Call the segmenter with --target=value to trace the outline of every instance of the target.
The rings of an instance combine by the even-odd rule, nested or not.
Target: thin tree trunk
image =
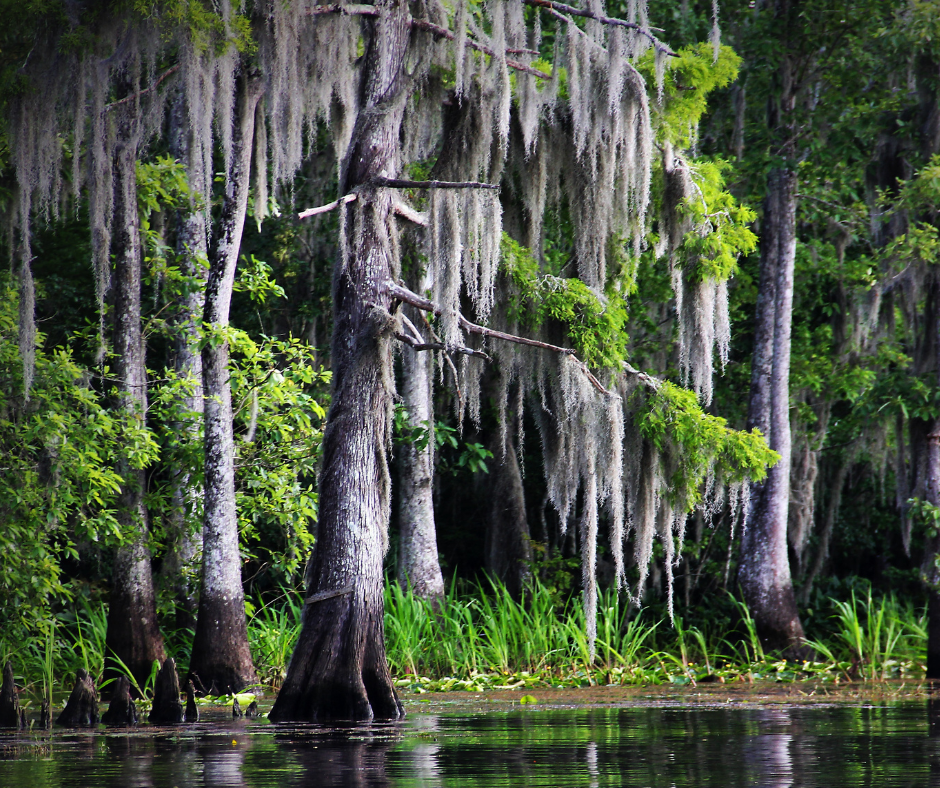
[[[400,539],[398,569],[398,581],[404,587],[410,586],[416,596],[433,601],[440,600],[444,594],[444,585],[439,561],[433,503],[433,461],[434,439],[431,397],[430,353],[417,351],[406,344],[402,349],[402,397],[407,413],[409,428],[427,428],[429,433],[426,445],[422,449],[411,443],[404,443],[399,453],[399,477],[398,514]]]
[[[324,435],[317,542],[308,570],[308,598],[302,629],[283,685],[269,717],[274,721],[304,721],[398,719],[404,715],[387,666],[384,639],[383,557],[386,550],[389,515],[388,449],[391,426],[392,389],[390,300],[383,287],[392,272],[392,251],[389,241],[391,198],[387,190],[361,189],[346,239],[347,259],[339,260],[334,270],[334,331],[332,347],[333,381],[331,407]],[[394,177],[398,168],[397,152],[405,100],[403,65],[408,41],[408,11],[404,0],[383,0],[363,58],[362,106],[340,180],[340,195],[379,177]]]
[[[531,573],[532,552],[522,475],[514,446],[514,419],[507,417],[505,445],[497,429],[491,449],[495,458],[490,464],[491,471],[484,480],[488,493],[490,505],[486,524],[484,561],[486,570],[493,576],[502,581],[515,598],[520,598]]]
[[[221,693],[235,692],[256,681],[248,640],[241,572],[238,523],[235,501],[233,414],[228,367],[230,345],[220,337],[210,337],[202,352],[205,399],[204,441],[205,459],[205,486],[202,585],[189,676],[198,676],[203,686]],[[250,167],[256,107],[262,93],[259,80],[246,76],[241,79],[237,101],[231,171],[228,175],[217,241],[211,255],[206,291],[204,319],[210,333],[227,328],[236,267],[247,209]]]
[[[749,406],[748,429],[758,428],[768,439],[770,447],[780,454],[780,460],[768,473],[766,480],[752,487],[752,507],[741,543],[739,581],[765,647],[795,655],[802,650],[805,638],[797,610],[787,551],[787,534],[791,455],[791,439],[789,419],[789,368],[795,246],[796,174],[788,169],[778,169],[770,172],[761,233],[761,266]]]
[[[176,247],[181,273],[185,279],[182,292],[175,299],[169,320],[173,327],[169,362],[179,380],[185,382],[178,403],[180,419],[170,427],[180,446],[195,445],[199,439],[204,409],[203,402],[202,361],[199,345],[204,299],[206,272],[203,260],[207,252],[205,216],[201,210],[178,211]],[[194,513],[203,495],[202,485],[194,479],[189,467],[183,463],[172,475],[170,483],[170,511],[167,525],[169,544],[162,571],[176,599],[176,627],[191,629],[195,625],[198,602],[198,582],[202,548],[202,528],[194,525]],[[193,200],[206,198],[204,184],[197,184],[198,174],[191,160],[191,132],[187,127],[181,91],[172,111],[170,138],[171,155],[187,163],[190,186],[199,194],[192,195]]]
[[[821,574],[829,555],[829,548],[835,523],[841,503],[843,489],[851,466],[850,459],[846,458],[840,464],[834,480],[830,486],[830,496],[826,510],[826,516],[820,536],[819,543],[812,566],[806,576],[801,591],[801,600],[804,604],[808,602],[816,579]]]
[[[150,674],[153,660],[164,660],[164,647],[157,621],[150,552],[147,546],[148,516],[144,503],[146,477],[144,469],[135,468],[126,454],[119,461],[118,470],[123,480],[117,515],[123,533],[129,535],[128,542],[115,551],[106,640],[106,674],[119,674],[122,662],[142,687]],[[147,406],[147,384],[144,345],[141,328],[141,290],[142,254],[137,206],[136,161],[139,134],[136,121],[128,115],[118,122],[120,139],[115,149],[114,170],[115,174],[113,250],[115,261],[115,318],[114,347],[119,409],[130,427],[143,428]]]
[[[921,573],[927,589],[928,598],[927,645],[927,679],[940,679],[940,567],[937,562],[940,557],[940,536],[929,536],[926,540]],[[934,420],[927,435],[924,468],[924,494],[927,502],[936,507],[940,507],[940,418]],[[934,273],[930,286],[933,297],[926,300],[935,307],[928,311],[927,330],[933,332],[933,351],[936,358],[936,373],[940,387],[940,283]]]
[[[928,606],[927,679],[940,679],[940,536],[934,536],[927,539],[922,567],[922,574],[928,590]],[[921,107],[921,144],[924,157],[928,159],[940,151],[940,105],[938,101],[935,77],[940,63],[932,56],[922,56],[918,64],[922,94]],[[934,421],[928,437],[927,452],[927,500],[935,506],[940,506],[940,417]],[[933,333],[933,353],[936,366],[937,383],[940,387],[940,278],[934,270],[932,275],[933,305],[933,320],[925,321],[928,331]]]
[[[775,22],[781,30],[781,59],[777,74],[778,87],[768,106],[768,125],[785,163],[769,172],[761,231],[761,259],[747,428],[757,428],[767,437],[770,447],[781,456],[762,484],[752,485],[751,505],[741,542],[738,580],[765,648],[782,650],[789,657],[803,656],[805,639],[798,613],[788,557],[787,541],[792,443],[789,416],[789,376],[796,231],[797,176],[794,163],[795,122],[793,116],[797,91],[790,48],[790,28],[796,23],[799,0],[775,0],[774,9]]]

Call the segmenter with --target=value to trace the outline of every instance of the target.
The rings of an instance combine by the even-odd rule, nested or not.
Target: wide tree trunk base
[[[199,683],[210,695],[233,694],[258,681],[249,650],[244,605],[244,601],[202,599],[200,604],[197,626],[190,663],[189,678],[198,677]]]
[[[370,610],[360,596],[350,600],[354,593],[320,602],[306,612],[304,626],[285,682],[269,715],[273,722],[310,722],[314,723],[392,721],[405,718],[404,710],[395,690],[385,657],[381,602]]]

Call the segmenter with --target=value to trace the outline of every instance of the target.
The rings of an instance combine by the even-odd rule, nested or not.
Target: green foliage
[[[697,137],[699,122],[708,108],[708,96],[714,90],[728,85],[736,79],[741,65],[741,57],[728,46],[721,46],[716,59],[712,44],[703,42],[695,45],[679,48],[676,56],[668,60],[669,69],[664,80],[662,102],[652,101],[654,129],[659,142],[669,143],[680,149],[691,148]],[[655,85],[655,53],[650,49],[637,64],[637,69],[644,77],[648,85]]]
[[[693,281],[726,281],[736,272],[739,256],[752,253],[757,248],[757,237],[749,228],[756,218],[755,212],[747,206],[738,202],[730,193],[724,190],[724,175],[730,168],[729,164],[720,160],[695,159],[690,164],[690,171],[697,193],[678,207],[679,213],[692,219],[693,229],[686,234],[681,247],[677,252],[680,263]]]
[[[551,320],[561,324],[580,358],[593,368],[619,368],[625,359],[628,338],[626,333],[627,309],[623,295],[614,290],[602,297],[594,292],[578,279],[541,274],[531,252],[504,233],[501,241],[502,263],[512,288],[509,299],[511,313],[526,327],[534,329]]]
[[[925,616],[917,615],[910,604],[902,605],[893,594],[875,600],[869,587],[866,594],[859,600],[853,589],[849,600],[833,600],[834,641],[827,644],[811,640],[809,644],[836,669],[844,673],[847,678],[861,678],[871,680],[884,680],[897,677],[910,670],[912,665],[923,658],[922,653],[927,637]]]
[[[60,348],[50,352],[37,346],[35,380],[29,401],[22,400],[22,381],[18,342],[16,289],[7,276],[0,276],[0,441],[0,594],[5,602],[0,608],[0,627],[13,641],[41,629],[50,602],[69,598],[61,561],[76,558],[79,541],[115,543],[124,537],[112,512],[121,481],[114,469],[116,450],[127,446],[135,467],[144,467],[152,460],[154,446],[145,431],[124,423],[103,407],[97,394],[89,385],[89,374],[75,363],[68,351]]]
[[[301,628],[303,604],[301,595],[294,591],[285,590],[277,599],[264,603],[259,602],[258,607],[248,604],[248,637],[254,663],[257,667],[259,681],[277,690],[285,677],[293,648]],[[281,603],[279,607],[275,602]]]
[[[258,259],[252,254],[248,258],[242,257],[241,264],[238,268],[238,277],[234,285],[234,292],[246,292],[251,300],[259,304],[265,304],[269,298],[286,298],[285,290],[272,279],[273,269],[269,264]]]
[[[434,424],[435,457],[436,465],[435,472],[439,475],[452,476],[465,469],[472,473],[489,473],[487,463],[494,455],[480,443],[461,441],[459,430],[438,419]],[[431,435],[431,423],[425,420],[418,425],[411,424],[407,410],[403,404],[399,403],[395,405],[393,440],[399,444],[412,444],[418,452],[423,451],[427,448]]]
[[[659,451],[668,455],[667,467],[673,468],[671,478],[666,479],[673,496],[685,495],[685,505],[689,509],[701,499],[701,487],[709,471],[713,470],[718,478],[732,483],[748,479],[760,481],[765,477],[767,468],[779,461],[779,455],[768,447],[764,438],[756,429],[750,432],[729,429],[725,419],[703,412],[694,393],[666,381],[654,391],[637,393],[644,398],[638,422],[641,434],[655,445]]]
[[[310,524],[316,520],[318,496],[314,484],[319,459],[325,410],[322,404],[331,375],[316,362],[314,349],[297,338],[282,340],[266,338],[257,343],[239,330],[233,334],[231,378],[233,407],[238,437],[236,441],[236,502],[244,548],[255,560],[266,563],[282,582],[288,581],[306,559],[313,542]]]

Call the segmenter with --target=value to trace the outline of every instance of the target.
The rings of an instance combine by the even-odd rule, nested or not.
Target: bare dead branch
[[[475,324],[466,319],[461,313],[457,314],[459,325],[467,332],[504,341],[535,347],[564,355],[570,356],[597,390],[606,396],[617,396],[612,392],[606,389],[590,371],[586,364],[575,356],[574,350],[527,338],[499,331]],[[420,310],[439,315],[443,312],[442,308],[433,302],[414,293],[408,289],[393,282],[387,282],[384,288],[387,293],[401,302],[409,304]]]
[[[396,338],[412,347],[417,351],[432,350],[451,351],[471,356],[482,358],[487,361],[491,361],[491,357],[481,351],[461,346],[449,348],[440,341],[429,324],[427,328],[436,342],[430,343],[426,342],[412,321],[403,312],[399,315],[402,322],[411,332],[414,340],[406,335],[395,334]]]
[[[428,227],[428,221],[427,214],[420,212],[412,208],[402,201],[396,200],[392,204],[392,209],[395,214],[421,227]]]
[[[358,4],[345,5],[337,4],[314,6],[307,11],[307,16],[317,16],[327,14],[338,14],[350,16],[359,16],[378,17],[378,12],[375,6]],[[456,39],[455,34],[446,28],[426,20],[412,19],[409,23],[410,27],[427,31],[438,37],[451,41]],[[544,79],[551,78],[547,74],[521,62],[507,59],[506,63],[509,68]],[[492,57],[497,57],[495,50],[469,38],[465,41],[465,46]],[[520,54],[539,55],[537,51],[526,49],[506,49],[507,54]]]
[[[163,81],[180,69],[180,64],[172,67],[166,71],[155,80],[153,84],[129,96],[109,104],[104,107],[105,111],[109,111],[117,107],[133,101],[150,92],[156,90]]]
[[[378,9],[374,5],[358,4],[331,4],[329,5],[319,5],[313,6],[307,10],[306,15],[311,16],[317,16],[325,14],[337,14],[353,16],[362,16],[379,17]]]
[[[472,181],[458,182],[440,181],[435,180],[425,181],[418,181],[398,179],[376,178],[371,181],[372,185],[389,188],[446,189],[459,189],[476,188],[496,190],[500,188],[498,185]]]
[[[406,334],[396,332],[395,337],[400,341],[408,345],[417,351],[429,351],[431,350],[444,351],[445,353],[454,352],[469,356],[481,358],[487,361],[492,361],[491,357],[485,353],[474,349],[462,346],[452,347],[448,347],[442,343],[436,343],[419,342]]]
[[[524,4],[549,10],[554,16],[562,21],[572,22],[566,15],[588,18],[606,25],[623,27],[634,30],[650,40],[654,47],[665,54],[677,57],[677,53],[667,47],[652,34],[649,29],[635,23],[628,22],[624,20],[604,16],[553,0],[523,0]]]
[[[414,324],[403,311],[400,315],[402,322],[412,333],[415,338],[419,343],[423,343],[424,339]]]
[[[298,214],[298,219],[304,219],[316,215],[326,213],[335,209],[341,205],[353,202],[357,199],[357,193],[351,193],[330,203],[314,208],[303,211]]]
[[[623,362],[623,367],[625,374],[633,375],[642,383],[653,390],[658,391],[662,383],[660,380],[636,369],[627,362]]]
[[[448,29],[425,20],[411,19],[411,27],[425,30],[439,37],[452,41],[456,40],[456,35]],[[549,79],[550,75],[523,63],[508,59],[505,64],[510,68],[543,79]],[[465,46],[492,57],[497,57],[496,51],[472,39],[466,38]],[[532,54],[537,55],[538,53],[532,50],[511,50],[507,49],[506,52],[512,54]]]

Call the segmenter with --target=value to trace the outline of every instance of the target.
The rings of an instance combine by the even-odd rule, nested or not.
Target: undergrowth
[[[874,597],[868,589],[852,590],[849,600],[829,600],[830,609],[810,645],[816,659],[795,664],[763,651],[746,605],[730,597],[725,607],[737,620],[724,614],[714,616],[711,625],[693,626],[677,615],[672,623],[658,612],[630,607],[623,596],[609,591],[599,598],[596,655],[589,654],[582,604],[576,595],[566,604],[536,579],[522,599],[516,601],[501,582],[487,580],[451,586],[437,606],[388,581],[385,594],[387,655],[395,683],[403,691],[489,690],[534,687],[573,687],[616,684],[629,685],[685,684],[767,680],[781,681],[918,680],[923,679],[927,636],[925,611],[892,595]],[[11,659],[25,698],[64,697],[78,668],[86,668],[100,686],[105,659],[106,606],[83,601],[41,625],[43,636],[26,643],[0,642],[0,660]],[[302,594],[285,591],[264,600],[258,598],[246,604],[250,645],[260,681],[271,691],[280,688],[301,624]],[[167,653],[175,657],[184,674],[192,635],[186,629],[167,632]],[[153,687],[149,684],[139,690],[147,698]]]

